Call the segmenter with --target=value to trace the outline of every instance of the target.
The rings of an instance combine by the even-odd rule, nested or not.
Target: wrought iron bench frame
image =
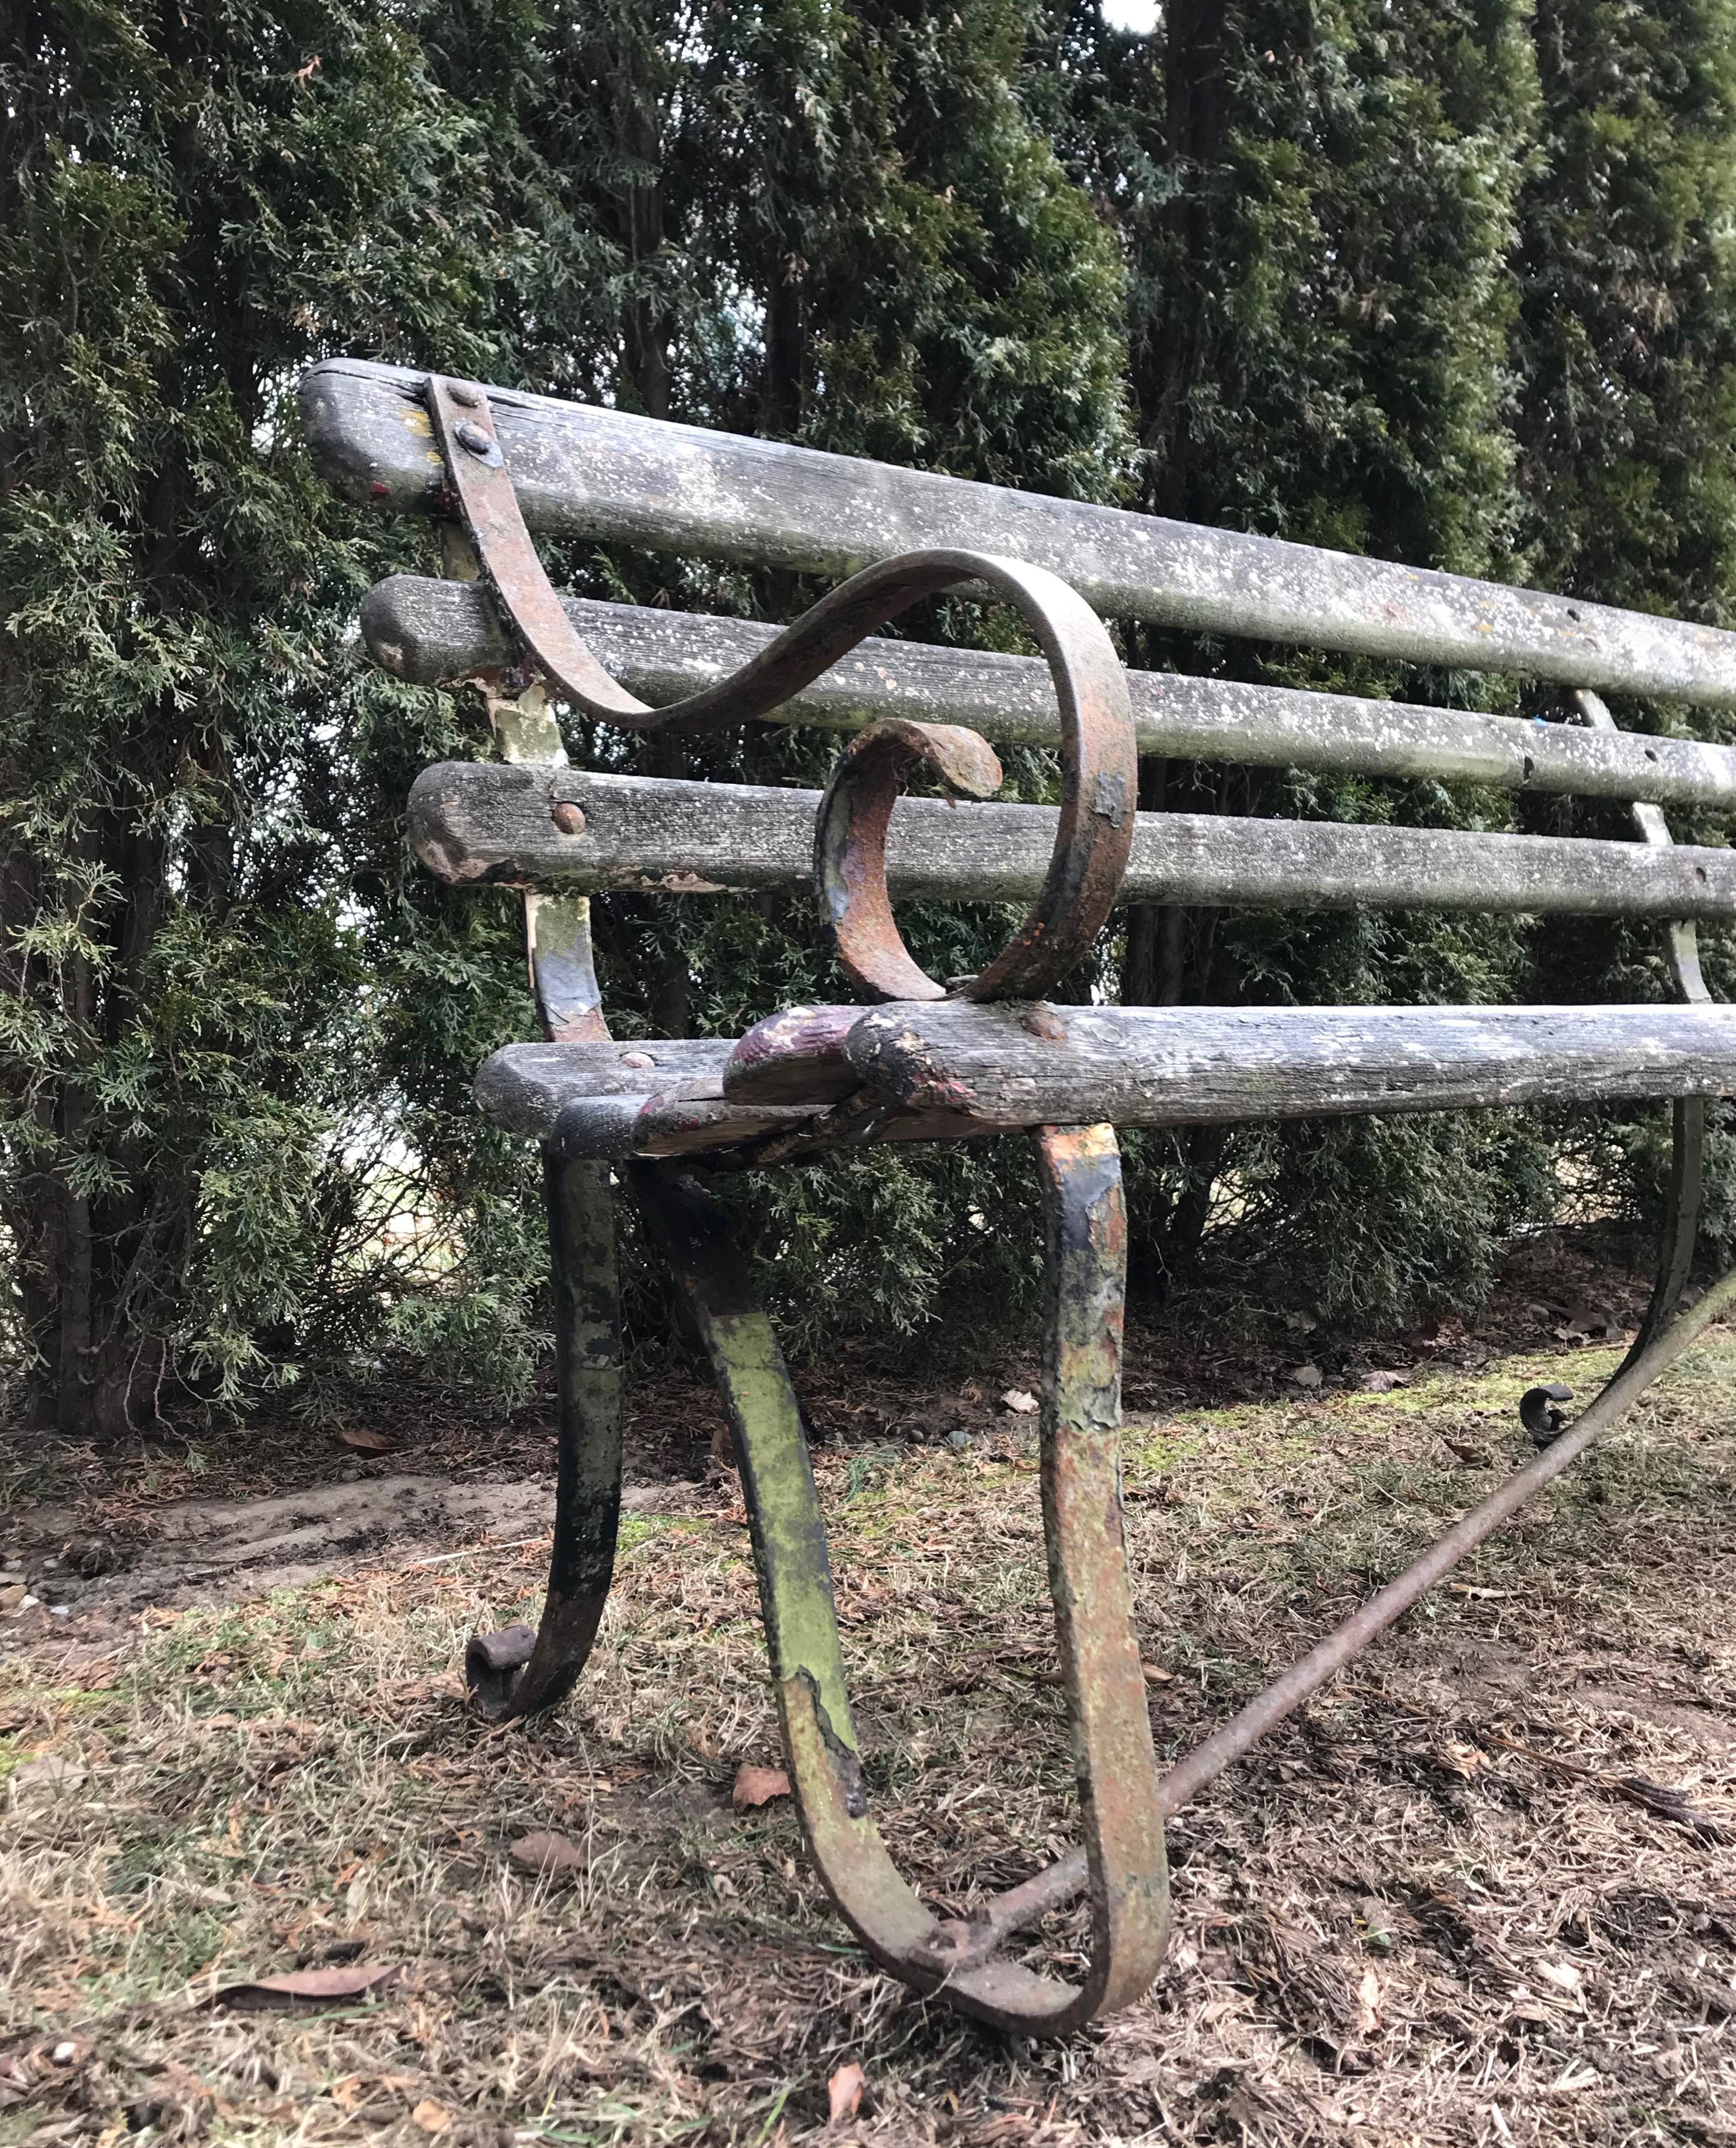
[[[394,578],[363,606],[369,650],[401,678],[482,688],[502,760],[426,770],[411,795],[409,831],[423,860],[448,881],[524,886],[531,975],[546,1041],[497,1052],[478,1077],[485,1109],[542,1142],[554,1276],[559,1409],[554,1554],[540,1624],[472,1639],[465,1668],[477,1706],[498,1720],[554,1706],[580,1676],[613,1577],[621,1472],[621,1369],[611,1181],[620,1179],[666,1257],[716,1373],[737,1444],[790,1775],[811,1856],[830,1894],[874,1960],[908,1982],[1008,2030],[1059,2035],[1142,1992],[1160,1963],[1169,1925],[1163,1822],[1582,1453],[1736,1297],[1733,1275],[1672,1321],[1694,1254],[1707,1098],[1736,1088],[1736,1011],[1713,1005],[1700,976],[1693,920],[1736,913],[1736,857],[1673,845],[1661,808],[1736,806],[1736,752],[1616,730],[1602,690],[1736,706],[1736,635],[1490,585],[680,427],[342,359],[303,382],[306,430],[321,472],[349,497],[440,519],[449,579]],[[1663,1251],[1651,1305],[1627,1361],[1569,1428],[1556,1388],[1522,1398],[1538,1455],[1167,1773],[1153,1751],[1121,1524],[1118,1390],[1126,1237],[1116,1125],[1470,1106],[1583,1095],[1671,1097],[1675,1143]],[[868,1142],[980,1137],[1009,1131],[1036,1142],[1049,1253],[1040,1447],[1049,1570],[1079,1784],[1083,1848],[963,1920],[935,1916],[896,1871],[873,1824],[846,1696],[820,1511],[793,1388],[715,1202],[680,1160],[758,1167]],[[1246,1010],[1053,1008],[1042,997],[1089,947],[1118,898],[1623,914],[1664,924],[1677,1007]],[[875,1005],[784,1010],[735,1041],[610,1041],[590,953],[589,895],[618,885],[695,891],[785,884],[810,870],[846,973]],[[1136,755],[1149,751],[1628,799],[1639,845],[1136,813]],[[1573,694],[1580,726],[1123,671],[1093,606],[1108,614],[1556,681]],[[537,559],[531,528],[850,577],[784,630],[558,598]],[[855,730],[824,795],[609,776],[568,768],[550,699],[623,729],[693,729],[768,716]],[[1032,899],[1026,924],[986,971],[943,987],[918,970],[896,931],[891,891]],[[871,637],[920,597],[964,585],[1021,609],[1044,657],[989,657]],[[1062,750],[1060,810],[901,799],[908,771],[926,763],[953,800],[991,799],[1001,770],[983,733]],[[1091,1902],[1090,1968],[1076,1985],[1031,1970],[1008,1950],[1015,1934],[1084,1893]]]

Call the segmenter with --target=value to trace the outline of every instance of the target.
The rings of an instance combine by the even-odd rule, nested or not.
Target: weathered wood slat
[[[484,1111],[509,1131],[544,1138],[562,1108],[576,1097],[643,1097],[653,1092],[695,1100],[721,1097],[721,1071],[733,1046],[726,1040],[628,1041],[575,1044],[533,1043],[514,1046],[492,1056],[478,1072],[474,1090]]]
[[[950,1002],[872,1009],[851,1029],[845,1053],[868,1087],[913,1111],[946,1110],[989,1127],[1096,1122],[1140,1126],[1524,1104],[1548,1100],[1726,1094],[1736,1090],[1736,1006],[1665,1005],[1566,1007],[1137,1008],[1061,1007],[1044,1010]]]
[[[1736,851],[1682,846],[1664,852],[1624,842],[1454,832],[1397,826],[1153,813],[1139,816],[1122,900],[1262,908],[1423,908],[1514,913],[1716,917],[1736,912]],[[409,832],[422,861],[448,882],[522,881],[593,892],[617,888],[708,894],[793,885],[810,878],[815,791],[617,776],[570,769],[449,762],[424,770],[410,794]],[[1053,808],[906,798],[896,810],[889,846],[889,886],[895,895],[955,901],[1029,901],[1041,886],[1054,835]],[[564,834],[551,816],[560,803],[577,805],[585,816],[581,833]]]
[[[1130,673],[1129,685],[1141,753],[1399,778],[1422,778],[1715,810],[1736,808],[1736,750],[1696,742],[1180,675]],[[970,726],[999,744],[1054,745],[1059,734],[1048,665],[1038,659],[872,638],[780,712],[779,720],[849,730],[890,716]],[[777,629],[755,622],[566,598],[567,615],[608,670],[632,692],[660,706],[733,674],[775,637]],[[480,585],[403,575],[378,585],[363,602],[362,630],[370,651],[384,669],[412,683],[434,685],[503,668],[510,661],[493,603]]]
[[[834,1013],[850,1025],[845,1055],[860,1086],[854,1107],[828,1139],[852,1139],[865,1124],[862,1101],[877,1097],[895,1112],[884,1131],[902,1139],[938,1127],[950,1135],[1104,1119],[1133,1126],[1510,1105],[1568,1099],[1736,1092],[1736,1007],[1700,1005],[1538,1007],[1114,1008],[954,1003],[809,1011],[806,1026]],[[614,1046],[518,1045],[495,1052],[478,1074],[477,1095],[492,1117],[516,1132],[547,1141],[569,1109],[599,1101],[590,1152],[601,1155],[699,1147],[749,1137],[785,1122],[763,1103],[718,1102],[740,1049],[726,1040]],[[816,1070],[815,1106],[839,1101],[835,1068]],[[800,1122],[799,1084],[790,1084],[782,1105]],[[620,1063],[631,1051],[654,1060],[636,1074]]]
[[[874,560],[930,545],[1006,554],[1061,574],[1104,615],[1480,670],[1526,671],[1576,685],[1666,695],[1717,705],[1736,705],[1736,635],[1713,629],[1106,507],[1033,494],[502,390],[489,391],[495,424],[527,521],[533,530],[840,576]],[[397,510],[429,511],[439,504],[441,473],[416,372],[339,359],[314,368],[301,384],[308,442],[320,474],[350,499]]]

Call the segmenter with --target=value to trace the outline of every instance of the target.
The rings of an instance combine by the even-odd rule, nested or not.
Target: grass
[[[1616,1436],[1174,1825],[1175,1944],[1156,1988],[1140,2005],[1057,2047],[1015,2045],[916,2000],[868,1966],[809,1874],[786,1800],[737,1818],[727,1796],[738,1764],[777,1758],[745,1527],[733,1488],[628,1522],[616,1592],[592,1669],[554,1720],[485,1735],[464,1715],[452,1668],[469,1631],[535,1612],[539,1553],[487,1548],[434,1568],[382,1555],[324,1581],[258,1598],[30,1637],[0,1673],[0,1760],[10,1812],[0,1859],[0,1954],[6,1987],[0,2141],[790,2143],[826,2132],[828,2076],[850,2061],[868,2076],[854,2138],[901,2142],[1736,2142],[1736,1340],[1720,1332]],[[1613,1358],[1583,1351],[1420,1378],[1413,1388],[1172,1413],[1127,1428],[1128,1526],[1161,1751],[1181,1751],[1482,1493],[1523,1450],[1513,1407],[1523,1386],[1563,1377],[1586,1393]],[[1006,1420],[964,1452],[891,1443],[820,1453],[842,1619],[877,1816],[929,1899],[961,1907],[1068,1845],[1071,1803],[1031,1458],[1024,1421]],[[349,1960],[400,1968],[390,1989],[328,2014],[237,2012],[213,1995],[248,1977]],[[572,1885],[519,1872],[509,1846],[534,1829],[563,1832],[585,1853]],[[1633,1776],[1680,1790],[1709,1830],[1676,1824],[1621,1788]],[[1066,1966],[1081,1928],[1064,1916],[1031,1937],[1031,1959]]]

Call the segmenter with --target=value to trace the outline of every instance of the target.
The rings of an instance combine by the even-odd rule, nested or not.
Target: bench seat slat
[[[1108,1120],[1130,1126],[1515,1105],[1548,1101],[1724,1094],[1736,1089],[1736,1006],[1663,1005],[1563,1007],[1056,1008],[1056,1022],[1032,1023],[1018,1006],[947,1004],[872,1009],[850,1031],[845,1056],[868,1084],[912,1109],[948,1108],[980,1123],[1007,1126]]]
[[[1717,810],[1736,808],[1736,750],[1697,742],[1222,680],[1136,671],[1127,678],[1141,754],[1410,779],[1420,778]],[[851,730],[891,716],[969,726],[1002,745],[1055,745],[1060,735],[1048,665],[1038,659],[875,637],[866,641],[776,715],[779,720]],[[658,706],[681,698],[734,673],[774,638],[778,629],[756,622],[568,597],[562,602],[573,626],[622,685]],[[363,636],[382,667],[410,683],[433,686],[501,670],[512,661],[492,601],[477,585],[400,575],[374,586],[362,605]]]
[[[1272,909],[1412,908],[1525,914],[1600,914],[1663,919],[1728,916],[1736,911],[1736,851],[1682,846],[1659,851],[1636,843],[1177,813],[1140,815],[1121,900]],[[620,887],[678,894],[746,891],[809,883],[817,792],[621,775],[519,764],[446,763],[424,770],[410,794],[409,831],[423,862],[447,882],[521,881],[593,893]],[[906,797],[896,808],[889,844],[889,885],[895,896],[969,901],[1030,901],[1041,886],[1054,836],[1054,808]],[[550,816],[556,801],[575,803],[585,816],[581,834],[562,834]]]
[[[1061,575],[1105,615],[1478,670],[1525,672],[1573,685],[1736,706],[1736,636],[1719,630],[1252,536],[493,389],[493,417],[528,524],[534,531],[840,577],[875,560],[931,545],[1006,554]],[[306,374],[300,391],[308,444],[321,474],[351,499],[403,511],[433,512],[441,504],[442,469],[420,396],[425,374],[336,359]]]
[[[862,1086],[832,1141],[846,1138],[865,1100],[887,1107],[886,1134],[906,1139],[923,1126],[961,1133],[1106,1120],[1132,1127],[1519,1105],[1547,1102],[1728,1094],[1736,1091],[1736,1006],[1698,1005],[1513,1007],[1131,1008],[947,1003],[851,1009],[844,1056]],[[567,1108],[622,1093],[617,1052],[635,1048],[673,1066],[703,1050],[715,1073],[711,1096],[687,1107],[677,1092],[621,1107],[618,1152],[667,1141],[685,1116],[705,1126],[692,1146],[714,1146],[732,1110],[746,1135],[777,1114],[754,1103],[720,1106],[732,1060],[761,1066],[754,1031],[739,1045],[512,1046],[494,1054],[478,1076],[477,1094],[490,1116],[517,1132],[546,1140]],[[816,1107],[837,1102],[834,1067],[818,1069]],[[782,1108],[800,1110],[792,1082]]]
[[[543,1139],[565,1105],[575,1097],[641,1097],[652,1092],[681,1099],[705,1100],[722,1097],[721,1075],[732,1048],[730,1039],[626,1041],[574,1044],[532,1043],[508,1046],[486,1061],[476,1077],[475,1092],[485,1113],[509,1132]]]

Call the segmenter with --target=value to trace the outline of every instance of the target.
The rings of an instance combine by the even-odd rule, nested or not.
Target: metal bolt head
[[[470,452],[486,459],[492,454],[498,459],[499,450],[492,435],[481,426],[467,419],[458,423],[454,429],[454,435],[460,444]]]
[[[583,833],[586,826],[585,814],[577,805],[569,801],[562,801],[553,806],[551,816],[554,825],[564,835],[574,837]]]
[[[481,390],[474,384],[454,381],[448,384],[448,393],[451,400],[465,408],[476,408],[482,401]]]

